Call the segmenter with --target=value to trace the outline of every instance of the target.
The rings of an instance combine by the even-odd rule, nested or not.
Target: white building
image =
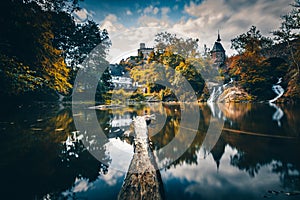
[[[136,89],[136,87],[133,81],[130,77],[130,76],[122,66],[117,64],[110,64],[109,69],[110,74],[112,79],[111,80],[112,86],[113,84],[114,89],[122,89],[129,90]]]

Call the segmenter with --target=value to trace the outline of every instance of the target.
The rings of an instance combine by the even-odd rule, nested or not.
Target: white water
[[[269,99],[269,103],[273,103],[274,102],[278,99],[283,95],[285,91],[284,90],[281,86],[282,85],[278,85],[282,82],[282,78],[279,78],[277,83],[276,84],[272,86],[272,90],[274,91],[277,96],[274,98],[270,100]]]
[[[282,85],[278,85],[282,82],[282,78],[279,78],[277,83],[276,84],[272,86],[272,90],[274,91],[277,96],[274,98],[270,100],[269,101],[269,105],[277,110],[275,112],[272,117],[272,118],[275,122],[276,120],[279,127],[281,126],[281,122],[280,121],[281,119],[284,115],[284,113],[281,108],[274,104],[273,102],[274,102],[278,99],[283,95],[285,91],[284,90],[281,86]]]
[[[281,127],[281,123],[280,121],[281,119],[284,115],[284,113],[281,108],[276,105],[276,104],[269,102],[269,105],[277,110],[275,112],[272,117],[272,119],[275,121],[277,121],[278,126]]]
[[[208,100],[206,101],[210,103],[212,102],[216,102],[219,96],[222,94],[223,90],[223,86],[215,86],[217,87],[213,87],[213,90]],[[218,87],[217,89],[215,88]]]
[[[230,81],[228,83],[221,85],[217,86],[213,86],[213,88],[211,89],[213,89],[211,94],[210,95],[210,96],[207,101],[208,103],[217,102],[219,97],[223,92],[226,87],[230,84],[232,84],[234,80],[232,79],[234,78],[230,78]]]

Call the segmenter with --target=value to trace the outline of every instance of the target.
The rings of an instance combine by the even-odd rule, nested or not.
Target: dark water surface
[[[160,169],[166,199],[300,199],[300,108],[296,105],[242,104],[212,105],[171,105],[155,104],[137,105],[103,110],[85,109],[73,111],[71,104],[37,103],[30,105],[22,105],[11,107],[2,106],[0,121],[0,199],[117,199],[123,183],[133,152],[133,148],[130,139],[123,136],[124,132],[129,130],[134,116],[148,114],[155,114],[156,118],[149,126],[149,132],[154,150],[158,152],[157,157],[164,158],[163,162],[171,157],[158,151],[168,145],[177,134],[182,126],[183,135],[195,131],[195,137],[187,150],[177,160]],[[209,125],[216,119],[223,120],[224,125],[222,133],[218,134],[211,150],[203,147]],[[96,120],[103,131],[105,137],[101,137],[97,131],[79,129],[75,128],[74,117],[78,122],[89,121],[93,116],[95,112]],[[196,130],[187,128],[196,118],[191,113],[183,126],[181,112],[192,113],[199,108],[200,120]],[[179,151],[174,147],[173,152]]]

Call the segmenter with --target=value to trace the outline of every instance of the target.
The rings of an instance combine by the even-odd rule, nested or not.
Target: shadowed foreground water
[[[0,199],[117,199],[133,155],[132,141],[127,137],[123,137],[123,133],[130,129],[130,125],[134,116],[148,114],[156,114],[156,119],[148,126],[153,149],[157,150],[168,144],[178,132],[181,119],[181,110],[194,109],[194,105],[168,105],[158,104],[138,105],[106,110],[96,110],[97,118],[107,138],[103,140],[97,140],[97,133],[88,134],[76,131],[74,124],[73,116],[84,119],[88,119],[94,110],[86,109],[76,113],[72,113],[70,104],[37,103],[33,105],[22,105],[11,107],[3,107],[0,119],[0,175],[1,179],[0,188]],[[160,170],[165,199],[300,199],[300,161],[299,157],[300,147],[300,109],[295,105],[243,104],[209,105],[200,105],[200,120],[197,133],[192,143],[182,156],[169,166]],[[209,123],[212,117],[221,118],[225,121],[223,131],[211,152],[206,152],[201,146],[205,138]],[[101,163],[91,154],[96,149],[97,155],[101,155],[105,162]],[[156,155],[160,157],[168,159],[168,155]]]

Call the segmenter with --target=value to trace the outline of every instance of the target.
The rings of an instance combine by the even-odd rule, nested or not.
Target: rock
[[[230,87],[225,89],[221,95],[219,96],[218,101],[219,102],[223,102],[227,103],[232,102],[248,102],[253,100],[253,97],[247,93],[247,92],[240,88],[233,86],[235,87]]]

